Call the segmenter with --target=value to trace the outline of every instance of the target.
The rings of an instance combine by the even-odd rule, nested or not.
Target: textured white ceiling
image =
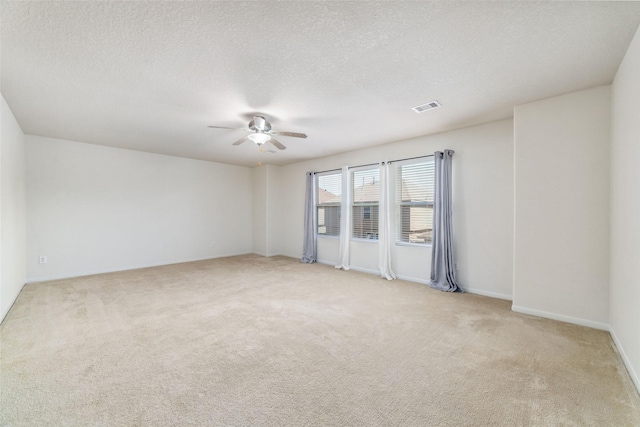
[[[640,2],[110,2],[13,2],[1,1],[1,90],[25,133],[248,166],[262,163],[283,164],[509,117],[514,105],[611,82],[640,20]],[[272,155],[260,152],[253,143],[231,146],[244,132],[210,128],[206,125],[244,126],[254,112],[265,114],[276,130],[308,133],[309,139],[279,138],[289,149]],[[437,99],[444,107],[417,115],[409,107]]]

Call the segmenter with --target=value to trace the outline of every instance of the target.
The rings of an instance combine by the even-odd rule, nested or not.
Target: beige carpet
[[[398,280],[389,282],[369,274],[339,271],[324,265],[306,265],[285,257],[266,258],[250,255],[27,285],[1,327],[1,421],[6,426],[585,426],[640,426],[640,399],[607,333],[511,312],[509,302],[468,294],[446,294],[418,284]]]

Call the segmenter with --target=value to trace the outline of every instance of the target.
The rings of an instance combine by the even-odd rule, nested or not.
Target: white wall
[[[268,172],[266,167],[257,167],[252,170],[253,183],[252,187],[253,197],[252,225],[253,241],[252,249],[254,253],[267,257],[267,188]]]
[[[282,190],[280,180],[280,166],[267,165],[267,229],[268,233],[267,238],[267,256],[281,255],[282,231],[282,224],[281,211],[287,208],[282,205]]]
[[[253,168],[253,252],[263,256],[269,256],[280,255],[281,251],[281,237],[282,231],[281,212],[283,208],[281,205],[281,191],[279,179],[279,166],[271,165],[264,165]]]
[[[305,172],[339,168],[345,165],[351,166],[431,154],[435,151],[447,148],[455,150],[453,172],[454,235],[459,266],[458,279],[465,290],[510,300],[512,291],[513,221],[513,120],[504,120],[468,128],[392,143],[281,167],[280,180],[282,191],[282,223],[286,225],[282,230],[282,252],[286,255],[299,258],[302,254],[305,181]],[[426,282],[430,274],[430,247],[393,246],[393,268],[401,277],[416,281]],[[351,241],[351,268],[378,272],[378,243]],[[330,237],[318,237],[318,257],[320,261],[335,263],[338,257],[338,240]]]
[[[34,136],[27,136],[27,281],[34,281],[231,255],[252,252],[252,171],[247,168]],[[39,255],[48,255],[48,264],[38,264]]]
[[[608,322],[609,238],[609,176],[610,86],[604,86],[552,98],[515,107],[514,114],[515,152],[515,237],[513,310],[606,329]]]
[[[640,183],[640,28],[636,34],[617,73],[612,86],[611,159],[611,250],[610,299],[609,304],[611,332],[636,386],[640,391],[640,262]]]
[[[6,102],[3,96],[1,100],[0,133],[0,249],[0,321],[2,321],[10,309],[25,283],[25,147],[25,136]]]

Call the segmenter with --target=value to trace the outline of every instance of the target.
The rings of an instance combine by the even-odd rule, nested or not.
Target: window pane
[[[354,205],[352,211],[352,216],[353,230],[352,237],[356,238],[371,239],[378,240],[378,205]]]
[[[318,234],[325,235],[339,236],[340,232],[340,206],[324,206],[318,205],[317,210]]]
[[[400,208],[401,215],[399,240],[404,242],[417,243],[432,243],[432,228],[433,206],[417,205],[401,205]]]
[[[398,213],[398,241],[413,243],[431,243],[432,237],[433,204],[434,190],[434,179],[435,179],[433,158],[429,158],[398,165],[396,169],[396,197]]]
[[[333,204],[341,202],[342,184],[342,177],[341,173],[334,173],[330,174],[317,176],[317,204],[322,204],[331,203]]]
[[[317,234],[322,235],[340,236],[340,217],[342,184],[342,176],[341,172],[335,172],[330,174],[316,175],[317,215]]]
[[[400,174],[398,182],[400,185],[399,192],[401,197],[400,201],[406,202],[415,201],[422,201],[433,202],[434,193],[434,165],[433,160],[427,162],[398,166]]]
[[[353,202],[358,203],[379,202],[379,168],[373,169],[354,171],[352,174]]]
[[[356,238],[371,239],[378,240],[378,212],[379,190],[379,168],[373,168],[371,169],[352,171],[352,237]]]

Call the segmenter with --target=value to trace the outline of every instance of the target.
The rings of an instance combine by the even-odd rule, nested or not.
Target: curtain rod
[[[314,174],[318,174],[328,172],[337,171],[341,171],[341,168],[337,168],[335,169],[325,170],[321,171],[317,171],[311,172]]]
[[[429,155],[419,156],[407,158],[401,159],[392,160],[387,162],[388,163],[394,163],[396,162],[410,160],[422,158],[432,157],[435,155],[433,154]]]
[[[368,166],[378,165],[380,163],[378,162],[374,163],[367,164],[352,166],[348,166],[348,169],[358,168]],[[336,171],[340,171],[343,169],[341,168],[335,168],[337,169],[333,169],[320,171],[313,172],[314,174],[318,174],[328,172]]]
[[[386,163],[393,163],[401,161],[417,159],[422,158],[433,157],[434,155],[432,154],[428,155],[412,157],[408,158],[391,160],[392,161],[387,161]],[[349,169],[377,165],[381,163],[385,163],[386,162],[378,162],[374,163],[366,164],[354,166],[348,166]],[[334,169],[325,170],[321,171],[316,171],[312,173],[314,174],[318,174],[328,172],[339,171],[342,169],[340,168],[336,168]]]

